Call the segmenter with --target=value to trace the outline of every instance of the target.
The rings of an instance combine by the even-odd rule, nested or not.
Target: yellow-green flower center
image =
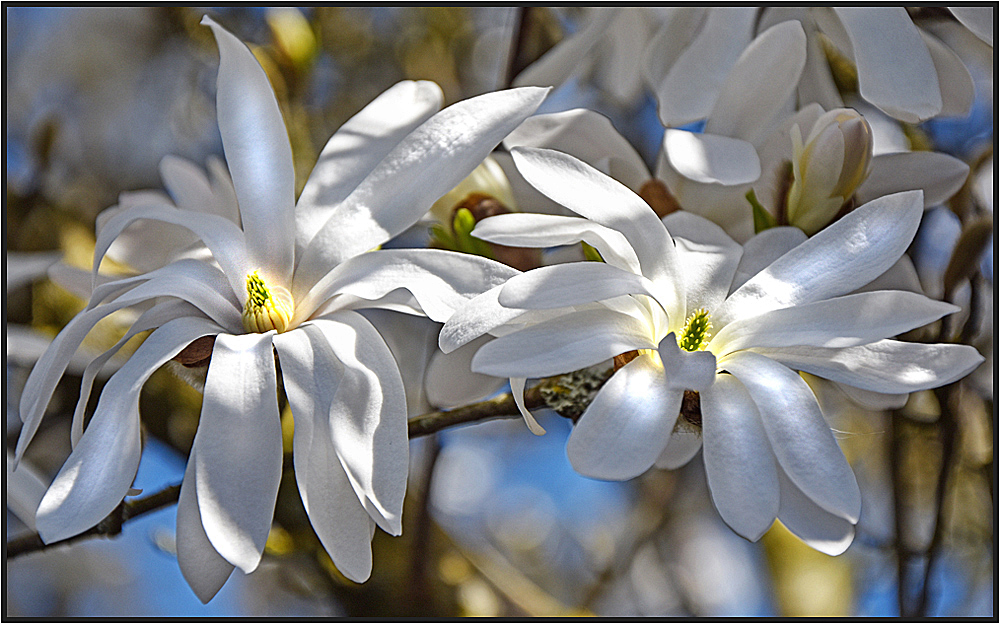
[[[711,336],[712,325],[710,321],[710,314],[704,308],[700,308],[692,313],[687,319],[678,342],[678,346],[682,349],[691,352],[704,350],[708,343]]]
[[[280,333],[286,331],[294,311],[294,303],[290,292],[285,288],[278,286],[268,286],[256,270],[247,275],[246,281],[248,297],[244,307],[242,318],[244,327],[248,332],[263,333],[273,329]]]

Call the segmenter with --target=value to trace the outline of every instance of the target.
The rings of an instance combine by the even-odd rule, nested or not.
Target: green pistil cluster
[[[259,275],[257,270],[247,275],[248,304],[259,307],[264,305],[271,297],[271,295],[262,279]]]
[[[681,349],[691,352],[702,350],[706,347],[711,336],[710,331],[712,327],[710,320],[710,316],[707,310],[701,308],[693,312],[687,319],[678,344]]]

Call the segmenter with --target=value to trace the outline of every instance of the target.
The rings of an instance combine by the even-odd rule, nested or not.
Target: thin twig
[[[896,552],[897,566],[897,599],[900,617],[908,617],[909,613],[906,596],[909,562],[912,556],[905,544],[904,529],[904,514],[905,504],[903,500],[904,492],[902,460],[904,439],[903,428],[905,419],[902,414],[894,410],[890,417],[891,439],[889,453],[889,460],[892,477],[892,489],[894,512],[894,544]]]
[[[409,592],[410,596],[410,605],[418,612],[429,613],[432,599],[428,577],[428,564],[430,560],[431,527],[430,498],[435,468],[441,449],[438,437],[435,433],[428,441],[427,458],[421,492],[419,491],[415,535],[411,556]]]
[[[455,426],[494,419],[511,418],[519,418],[520,414],[512,395],[508,393],[485,401],[446,411],[435,411],[415,417],[408,422],[408,434],[410,439],[427,435]],[[524,395],[526,407],[530,409],[536,409],[544,406],[545,402],[541,394],[541,384],[525,391]]]

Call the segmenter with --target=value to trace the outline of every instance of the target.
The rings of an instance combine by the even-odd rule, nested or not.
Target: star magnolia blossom
[[[516,273],[512,268],[478,257],[435,250],[372,250],[416,222],[431,204],[472,170],[507,133],[535,110],[546,92],[531,88],[488,94],[439,111],[442,93],[433,83],[401,83],[375,100],[331,138],[296,204],[291,149],[275,97],[264,72],[244,44],[206,17],[220,48],[217,103],[220,131],[238,206],[238,221],[208,210],[183,210],[152,195],[135,195],[103,223],[95,248],[94,275],[113,241],[134,222],[152,220],[191,230],[205,253],[167,255],[161,268],[95,286],[88,306],[59,334],[27,380],[19,410],[24,424],[16,451],[19,459],[34,434],[68,359],[98,320],[119,309],[145,308],[121,343],[90,365],[97,370],[124,341],[143,331],[154,330],[107,384],[86,430],[74,435],[74,449],[38,506],[37,529],[46,543],[88,530],[113,510],[130,490],[141,452],[138,400],[142,385],[155,370],[198,338],[214,336],[201,417],[181,489],[177,521],[178,560],[186,579],[203,602],[215,595],[236,566],[249,573],[258,565],[270,528],[283,464],[274,352],[280,359],[282,380],[295,421],[293,465],[302,500],[318,537],[341,572],[356,582],[368,579],[372,567],[370,543],[375,525],[398,536],[408,467],[406,399],[399,369],[384,339],[358,309],[383,308],[445,321],[461,303]],[[90,391],[86,386],[76,416],[81,417]],[[170,184],[175,194],[186,186]]]
[[[638,195],[569,155],[549,150],[518,148],[512,152],[519,170],[540,192],[585,218],[522,214],[494,216],[477,226],[475,236],[497,243],[540,247],[583,240],[598,249],[605,261],[548,266],[522,274],[474,299],[447,322],[439,340],[446,351],[487,331],[500,336],[480,349],[472,362],[475,371],[499,376],[543,377],[575,371],[623,354],[635,356],[606,382],[572,431],[566,451],[575,470],[590,477],[620,480],[638,476],[654,465],[673,468],[688,462],[702,445],[712,499],[724,519],[740,536],[758,540],[777,518],[814,548],[836,555],[850,545],[862,502],[854,476],[800,371],[875,393],[902,394],[950,383],[971,371],[983,358],[969,346],[902,343],[888,338],[937,319],[958,309],[915,293],[887,290],[859,292],[895,264],[915,234],[923,208],[919,190],[870,201],[808,240],[797,228],[770,228],[741,246],[715,225],[691,213],[675,212],[661,222]]]

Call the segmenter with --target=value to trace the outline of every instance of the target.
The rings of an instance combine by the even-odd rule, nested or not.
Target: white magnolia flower
[[[392,309],[444,322],[462,302],[517,272],[484,258],[432,250],[372,250],[413,224],[436,199],[469,173],[509,131],[535,110],[546,91],[522,89],[480,96],[440,111],[442,92],[430,82],[404,82],[390,89],[348,122],[330,140],[296,204],[290,143],[273,93],[264,72],[245,45],[207,17],[219,44],[218,121],[238,208],[237,222],[210,210],[185,210],[186,200],[175,196],[176,206],[152,196],[131,200],[103,223],[95,248],[94,276],[113,240],[141,219],[171,224],[194,233],[184,255],[148,272],[95,286],[90,303],[58,336],[30,375],[19,408],[24,424],[16,451],[19,459],[35,432],[68,359],[97,321],[118,309],[148,305],[120,343],[87,367],[94,372],[133,334],[154,330],[107,384],[85,432],[80,424],[89,393],[86,383],[75,416],[73,451],[42,500],[35,522],[46,543],[78,534],[104,518],[130,490],[141,452],[138,398],[143,384],[155,370],[199,338],[213,337],[201,416],[177,506],[178,560],[188,582],[203,602],[214,596],[236,566],[249,573],[258,565],[270,527],[281,473],[282,453],[274,353],[278,354],[284,389],[295,418],[294,463],[299,492],[317,535],[340,570],[350,579],[364,581],[372,569],[370,542],[375,526],[398,535],[408,465],[406,399],[396,362],[381,335],[356,309]],[[189,182],[167,183],[172,193],[195,192]]]
[[[583,240],[598,249],[605,261],[548,266],[519,275],[474,299],[447,322],[439,340],[446,351],[487,331],[500,336],[480,349],[472,363],[477,372],[515,377],[545,377],[596,365],[615,356],[633,357],[601,389],[570,435],[567,451],[575,470],[602,479],[629,479],[656,465],[671,468],[687,463],[702,445],[712,497],[723,518],[740,535],[756,541],[777,518],[813,547],[828,553],[841,553],[851,542],[862,503],[856,481],[808,387],[796,371],[803,371],[872,393],[899,395],[944,384],[966,375],[983,359],[971,346],[908,344],[890,337],[935,320],[958,309],[915,293],[887,290],[857,292],[895,265],[913,237],[923,210],[919,192],[902,193],[870,201],[810,239],[793,227],[770,228],[741,246],[713,224],[687,212],[675,212],[661,222],[639,196],[574,158],[554,151],[518,148],[512,153],[522,175],[548,197],[582,216],[503,215],[483,221],[474,232],[482,239],[500,243],[543,246]]]

